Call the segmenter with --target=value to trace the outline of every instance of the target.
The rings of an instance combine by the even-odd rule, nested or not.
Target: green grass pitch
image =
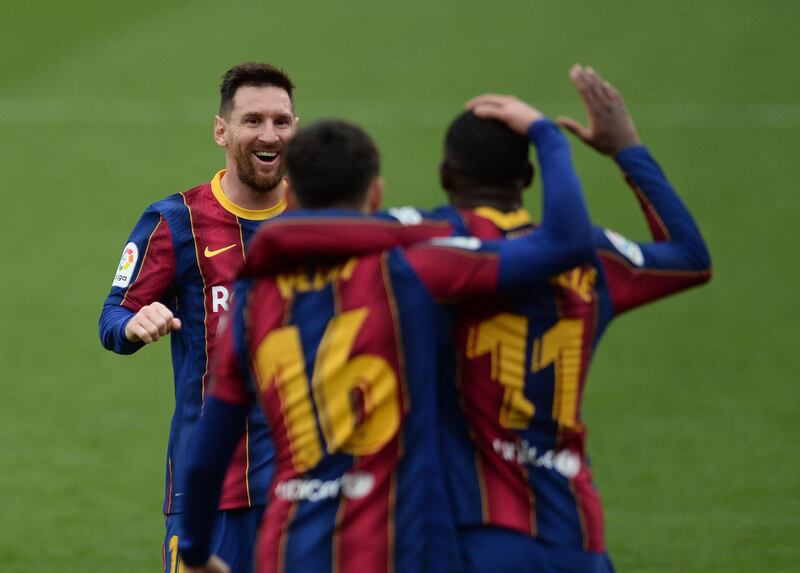
[[[715,263],[715,278],[708,286],[631,314],[612,326],[592,368],[585,409],[596,476],[606,507],[608,546],[619,572],[796,571],[800,557],[800,461],[797,424],[800,322],[795,221],[800,212],[796,165],[800,144],[800,5],[790,0],[678,2],[413,1],[405,2],[114,2],[6,2],[0,39],[0,235],[2,239],[0,453],[0,571],[157,571],[161,563],[163,458],[173,399],[166,341],[129,358],[102,351],[96,334],[99,311],[127,234],[147,203],[209,179],[224,159],[210,137],[219,76],[233,63],[260,59],[285,66],[298,84],[297,108],[302,121],[337,115],[356,121],[374,135],[383,151],[387,205],[440,203],[436,172],[444,128],[468,98],[482,91],[516,93],[553,115],[583,111],[565,73],[574,61],[593,65],[622,90],[644,138],[701,223]],[[648,236],[636,203],[610,162],[574,142],[574,153],[595,221],[640,240]],[[537,214],[539,187],[529,191],[527,204]]]

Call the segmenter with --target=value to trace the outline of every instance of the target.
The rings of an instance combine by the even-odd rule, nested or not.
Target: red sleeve
[[[168,223],[162,216],[149,237],[138,273],[129,287],[121,304],[133,312],[138,312],[142,307],[157,301],[161,300],[174,281],[176,264],[171,235]]]
[[[406,259],[433,298],[438,302],[453,303],[468,298],[497,292],[499,279],[499,255],[494,251],[475,251],[426,245],[409,248],[405,252]]]
[[[689,270],[642,268],[631,264],[622,256],[609,251],[598,251],[599,258],[606,276],[609,295],[611,299],[615,314],[620,314],[630,309],[709,281],[710,270],[695,271]]]

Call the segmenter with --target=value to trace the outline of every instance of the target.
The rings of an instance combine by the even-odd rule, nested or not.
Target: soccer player
[[[225,465],[241,432],[241,421],[252,402],[261,402],[275,448],[275,471],[258,544],[258,572],[393,572],[458,571],[461,565],[446,497],[437,438],[437,353],[442,333],[450,331],[443,306],[436,305],[481,295],[492,296],[544,280],[586,259],[591,253],[591,227],[570,160],[568,143],[555,125],[530,106],[521,104],[516,110],[515,125],[537,146],[544,182],[543,223],[536,235],[495,244],[461,237],[416,244],[421,239],[450,234],[449,225],[438,223],[409,226],[367,215],[379,205],[382,185],[377,151],[367,135],[351,124],[330,119],[300,130],[288,147],[288,202],[302,208],[264,226],[251,243],[245,268],[236,284],[231,315],[219,342],[218,361],[189,471],[181,548],[187,573],[226,571],[223,562],[212,556],[208,536]]]
[[[244,63],[227,70],[220,87],[221,102],[213,133],[216,144],[225,149],[225,167],[207,183],[170,196],[148,207],[130,235],[100,317],[100,337],[104,347],[120,354],[130,354],[170,333],[175,389],[175,408],[170,431],[166,463],[166,492],[164,506],[166,537],[162,553],[165,571],[175,573],[178,566],[178,516],[184,509],[184,468],[206,394],[209,366],[220,316],[230,305],[231,279],[245,258],[245,248],[258,225],[284,211],[285,148],[297,126],[293,103],[293,83],[283,71],[268,64]],[[213,539],[214,550],[225,557],[235,571],[252,572],[252,553],[257,526],[266,501],[271,449],[261,413],[255,406],[240,422],[242,437],[226,477]]]
[[[614,570],[606,552],[601,505],[585,450],[586,430],[581,415],[581,402],[589,363],[598,342],[611,320],[627,310],[710,280],[710,258],[696,224],[647,149],[641,145],[637,131],[618,91],[590,68],[574,66],[569,75],[583,99],[589,116],[588,128],[567,117],[559,122],[589,145],[616,161],[640,202],[654,242],[637,244],[610,230],[594,228],[594,253],[590,262],[568,270],[546,284],[534,286],[505,301],[497,299],[463,307],[454,325],[456,360],[445,372],[444,410],[444,466],[468,571],[486,573],[512,571],[605,572]],[[463,234],[490,240],[529,235],[535,237],[539,230],[522,207],[521,191],[530,179],[525,140],[493,119],[503,120],[517,101],[505,96],[487,96],[471,101],[471,108],[454,121],[447,134],[440,179],[452,205],[436,212]]]

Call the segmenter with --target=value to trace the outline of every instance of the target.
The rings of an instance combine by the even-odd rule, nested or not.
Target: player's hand
[[[525,135],[531,123],[545,116],[539,110],[514,96],[493,94],[483,94],[472,99],[465,105],[466,109],[470,110],[478,117],[499,120],[521,135]]]
[[[601,153],[613,156],[624,149],[641,143],[636,128],[620,94],[612,85],[601,77],[591,68],[576,64],[569,70],[569,76],[584,101],[588,117],[588,127],[583,126],[575,119],[561,116],[556,119],[557,123],[574,134],[584,142]]]
[[[181,328],[181,323],[180,319],[174,317],[173,314],[166,306],[159,302],[155,302],[141,308],[131,319],[126,325],[125,330],[125,335],[128,341],[149,343],[157,341],[161,337]]]
[[[218,556],[212,555],[206,563],[206,564],[200,567],[191,567],[185,566],[180,569],[185,573],[230,573],[230,569],[226,563],[221,560]]]

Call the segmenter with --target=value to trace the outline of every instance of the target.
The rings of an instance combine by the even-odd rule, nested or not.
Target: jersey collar
[[[266,220],[274,217],[282,213],[286,208],[286,203],[283,198],[275,205],[269,208],[259,210],[247,209],[235,204],[226,197],[222,189],[221,180],[227,171],[223,169],[216,173],[211,182],[212,193],[218,202],[224,209],[238,217],[251,220]],[[281,185],[285,184],[282,181]]]
[[[494,208],[485,206],[475,208],[474,212],[478,215],[489,220],[502,230],[509,230],[532,224],[529,213],[523,208],[509,212],[502,212]]]

